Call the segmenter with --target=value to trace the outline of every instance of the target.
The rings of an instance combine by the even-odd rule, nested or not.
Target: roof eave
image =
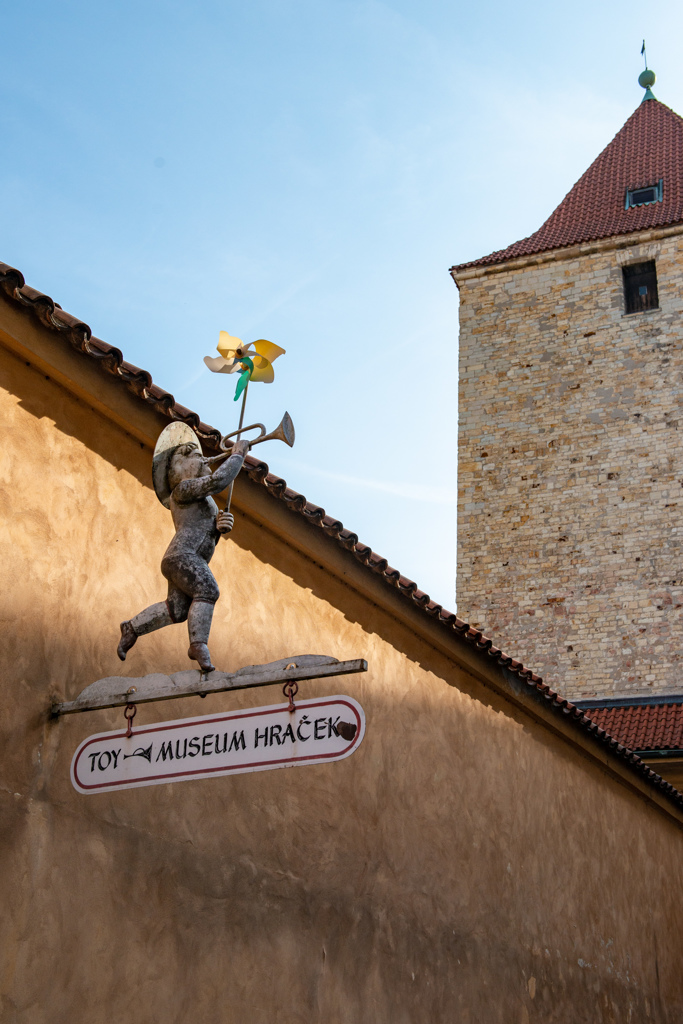
[[[558,248],[512,258],[493,263],[469,262],[451,267],[449,271],[458,288],[462,282],[495,274],[512,271],[551,262],[559,262],[613,249],[621,249],[672,236],[683,234],[683,221],[670,225],[646,229]]]

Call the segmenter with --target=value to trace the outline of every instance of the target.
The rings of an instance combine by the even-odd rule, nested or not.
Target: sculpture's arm
[[[209,496],[220,493],[236,478],[243,464],[247,448],[245,441],[245,450],[232,455],[210,476],[187,479],[180,482],[173,491],[174,500],[180,505],[190,504]]]

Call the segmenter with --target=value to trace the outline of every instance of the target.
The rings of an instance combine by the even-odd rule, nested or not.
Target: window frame
[[[631,315],[660,310],[659,293],[656,260],[642,260],[621,266],[624,300],[624,315]],[[644,285],[635,283],[637,279],[651,276],[651,280],[644,287],[653,286],[655,304],[640,305],[638,301],[640,296],[634,291]],[[652,292],[650,291],[645,294],[649,299]],[[629,281],[634,282],[629,287]]]
[[[645,206],[652,205],[663,201],[663,178],[660,178],[658,183],[654,185],[644,185],[626,190],[625,209],[638,208]],[[644,202],[634,202],[633,198],[637,193],[654,188],[655,194],[655,198]]]

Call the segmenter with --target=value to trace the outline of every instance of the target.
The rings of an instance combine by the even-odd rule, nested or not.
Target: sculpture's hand
[[[231,451],[231,455],[240,455],[245,456],[249,452],[250,444],[247,440],[238,439],[233,445]]]
[[[219,533],[223,536],[227,536],[231,531],[234,525],[234,517],[232,513],[219,510],[216,519],[216,527]]]

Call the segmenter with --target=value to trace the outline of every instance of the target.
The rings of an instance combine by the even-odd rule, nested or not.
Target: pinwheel
[[[227,331],[220,331],[218,347],[219,357],[204,357],[204,362],[212,372],[233,374],[239,371],[240,375],[236,388],[234,400],[238,400],[250,381],[256,382],[271,383],[274,379],[274,372],[272,364],[286,350],[263,338],[245,345],[240,338],[232,336]]]
[[[274,372],[272,364],[280,355],[285,354],[284,349],[264,339],[260,339],[245,345],[240,338],[232,336],[227,331],[220,331],[218,347],[219,357],[204,357],[205,364],[212,372],[230,374],[239,372],[234,401],[242,397],[238,429],[230,436],[242,437],[248,386],[250,381],[268,383],[274,381]],[[291,426],[291,440],[286,430],[277,436],[291,446],[294,436]],[[231,482],[225,510],[229,512],[233,488]],[[253,428],[245,427],[244,432]],[[287,413],[285,418],[291,423]]]

